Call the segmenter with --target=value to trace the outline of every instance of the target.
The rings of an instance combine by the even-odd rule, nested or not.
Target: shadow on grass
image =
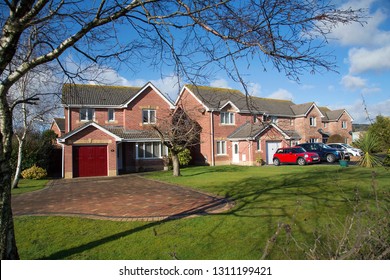
[[[128,230],[121,232],[71,248],[62,250],[45,257],[42,259],[65,259],[89,250],[109,242],[115,241],[127,236],[179,219],[194,215],[203,215],[224,216],[261,219],[267,219],[261,222],[267,227],[267,234],[271,237],[277,225],[278,219],[294,223],[294,227],[305,237],[311,236],[313,232],[308,232],[304,224],[304,219],[298,219],[295,214],[301,210],[310,215],[311,223],[316,227],[322,225],[321,216],[329,210],[333,213],[337,211],[341,215],[348,212],[350,208],[349,202],[353,197],[356,185],[345,187],[343,181],[356,176],[356,171],[345,170],[341,171],[335,169],[328,172],[320,172],[317,168],[308,169],[303,173],[289,173],[278,176],[266,176],[261,178],[249,177],[242,180],[224,185],[226,199],[232,201],[236,204],[234,208],[222,213],[207,213],[212,209],[226,204],[226,200],[220,200],[210,204],[183,212],[160,221],[153,222]],[[221,172],[232,172],[240,169],[235,167],[219,169],[212,169],[193,173],[185,176],[199,176],[206,173]],[[369,178],[370,174],[363,173],[361,177]],[[344,172],[341,178],[339,172]]]

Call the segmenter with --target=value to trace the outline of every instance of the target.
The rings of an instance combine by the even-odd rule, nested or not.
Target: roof
[[[61,132],[65,132],[65,118],[54,118],[54,122],[57,126]]]
[[[276,129],[282,134],[283,134],[286,139],[298,140],[302,138],[301,137],[297,131],[293,130],[283,130],[275,124],[273,123],[255,123],[255,124],[247,122],[241,126],[232,133],[227,137],[230,141],[231,140],[254,139],[263,132],[270,127],[274,127]]]
[[[185,88],[187,88],[195,97],[201,103],[209,110],[220,110],[229,103],[235,107],[241,112],[263,113],[272,115],[295,116],[290,106],[295,104],[292,101],[275,99],[263,98],[250,96],[248,97],[244,94],[241,91],[227,88],[219,88],[206,86],[186,85]]]
[[[99,85],[75,84],[64,84],[62,91],[62,103],[67,106],[72,106],[77,107],[81,106],[96,107],[126,107],[136,98],[149,87],[151,88],[173,109],[174,107],[171,101],[163,94],[150,82],[142,87],[115,86]]]
[[[62,91],[62,103],[66,105],[80,105],[103,106],[119,106],[123,104],[127,101],[135,96],[139,91],[141,87],[114,86],[98,85],[75,84],[64,84]]]
[[[63,135],[59,138],[59,142],[63,142],[67,139],[89,127],[92,126],[104,132],[112,137],[117,141],[126,141],[130,142],[134,141],[155,140],[160,140],[158,133],[152,130],[126,130],[122,127],[110,126],[102,126],[93,121],[89,121],[73,130]]]

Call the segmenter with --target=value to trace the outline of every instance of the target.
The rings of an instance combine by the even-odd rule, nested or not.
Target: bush
[[[178,154],[179,160],[180,165],[182,166],[186,166],[190,163],[191,159],[192,159],[191,154],[189,149],[185,149]]]
[[[384,160],[383,163],[384,166],[390,166],[390,148],[387,153],[387,155]]]
[[[337,134],[332,134],[334,135],[331,135],[328,139],[327,143],[344,143],[345,141],[345,140],[341,135]]]
[[[46,177],[47,175],[47,171],[44,169],[35,165],[33,165],[33,166],[29,168],[22,171],[21,174],[24,179],[41,179]]]

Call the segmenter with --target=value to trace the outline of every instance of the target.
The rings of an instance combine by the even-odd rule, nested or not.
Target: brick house
[[[278,147],[291,146],[305,142],[325,142],[330,135],[337,133],[344,136],[347,143],[351,143],[352,118],[345,109],[332,111],[324,107],[318,107],[315,103],[295,104],[291,101],[252,97],[248,98],[239,90],[189,85],[184,86],[174,104],[152,84],[149,83],[142,87],[126,87],[65,84],[63,88],[64,119],[58,119],[53,122],[52,129],[56,131],[61,125],[58,142],[62,147],[62,163],[63,177],[67,178],[89,176],[114,176],[121,173],[152,169],[163,169],[162,157],[167,154],[167,150],[151,126],[160,120],[169,118],[175,108],[183,108],[188,116],[199,124],[202,129],[200,135],[200,144],[192,150],[193,164],[217,165],[228,164],[254,165],[259,158],[268,163],[272,163],[272,157]]]
[[[167,150],[162,144],[158,136],[151,127],[160,119],[167,118],[174,107],[171,101],[152,84],[149,83],[142,87],[103,86],[66,84],[63,88],[62,96],[65,120],[65,133],[57,139],[63,150],[63,177],[68,178],[90,176],[113,176],[123,173],[151,169],[162,166],[162,156],[167,154]]]
[[[181,91],[174,105],[182,107],[203,127],[200,147],[193,156],[198,163],[204,162],[211,165],[228,164],[253,165],[257,160],[261,159],[267,163],[271,164],[273,155],[279,147],[291,146],[307,142],[326,142],[329,136],[336,133],[342,135],[347,143],[352,143],[351,131],[353,119],[345,109],[333,111],[324,107],[319,107],[313,102],[302,104],[295,104],[291,101],[254,97],[247,97],[237,90],[201,86],[187,85]]]

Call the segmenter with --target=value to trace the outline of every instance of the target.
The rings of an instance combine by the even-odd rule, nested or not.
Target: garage
[[[73,146],[73,176],[76,177],[104,176],[108,176],[107,159],[107,145],[100,145],[98,146]]]

